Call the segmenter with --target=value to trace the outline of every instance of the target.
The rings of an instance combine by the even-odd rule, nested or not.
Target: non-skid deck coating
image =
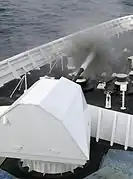
[[[129,179],[128,175],[123,173],[124,172],[119,171],[119,172],[114,169],[113,169],[109,167],[104,167],[106,168],[103,168],[92,174],[86,177],[85,179]]]
[[[132,103],[133,99],[133,95],[126,95],[125,106],[126,106],[126,110],[122,110],[120,109],[121,105],[121,103],[122,99],[121,101],[122,96],[119,94],[112,94],[111,97],[112,108],[109,110],[113,110],[126,113],[133,114],[133,107]],[[103,90],[94,90],[92,91],[87,92],[86,91],[85,96],[87,103],[92,105],[101,107],[105,108],[105,99],[106,97]]]

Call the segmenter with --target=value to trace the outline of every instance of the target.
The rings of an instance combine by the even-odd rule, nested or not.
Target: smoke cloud
[[[76,37],[72,40],[73,44],[73,48],[72,48],[70,53],[68,54],[74,59],[74,63],[77,68],[79,68],[85,60],[89,54],[90,52],[94,52],[95,56],[93,60],[87,69],[85,73],[85,76],[95,78],[95,77],[100,75],[104,72],[107,76],[109,76],[113,73],[127,73],[128,71],[128,62],[127,58],[132,55],[133,49],[133,33],[131,32],[124,32],[124,33],[117,36],[117,35],[111,38],[106,38],[103,34],[103,32],[98,32],[93,34],[89,34],[91,35],[86,34]]]

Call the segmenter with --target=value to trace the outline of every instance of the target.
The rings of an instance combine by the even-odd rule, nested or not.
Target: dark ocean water
[[[133,0],[0,0],[0,60],[1,60],[29,49],[37,46],[66,35],[89,26],[108,20],[125,15],[133,14]]]

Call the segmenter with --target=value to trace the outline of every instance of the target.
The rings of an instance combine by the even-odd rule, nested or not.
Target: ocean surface
[[[0,60],[10,57],[26,50],[48,42],[71,33],[98,23],[115,18],[126,15],[133,14],[133,0],[0,0]]]

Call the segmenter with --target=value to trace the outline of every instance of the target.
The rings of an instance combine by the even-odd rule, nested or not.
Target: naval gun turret
[[[82,91],[79,85],[63,77],[58,80],[56,79],[49,79],[44,77],[39,80],[34,84],[18,99],[8,108],[0,116],[0,131],[4,134],[4,138],[5,142],[0,147],[0,157],[6,157],[19,158],[22,162],[22,168],[28,167],[28,171],[35,171],[40,173],[44,175],[47,174],[54,174],[63,173],[71,171],[72,172],[78,167],[82,167],[89,159],[90,133],[90,117],[88,107]],[[2,135],[0,135],[1,139],[2,141]]]

